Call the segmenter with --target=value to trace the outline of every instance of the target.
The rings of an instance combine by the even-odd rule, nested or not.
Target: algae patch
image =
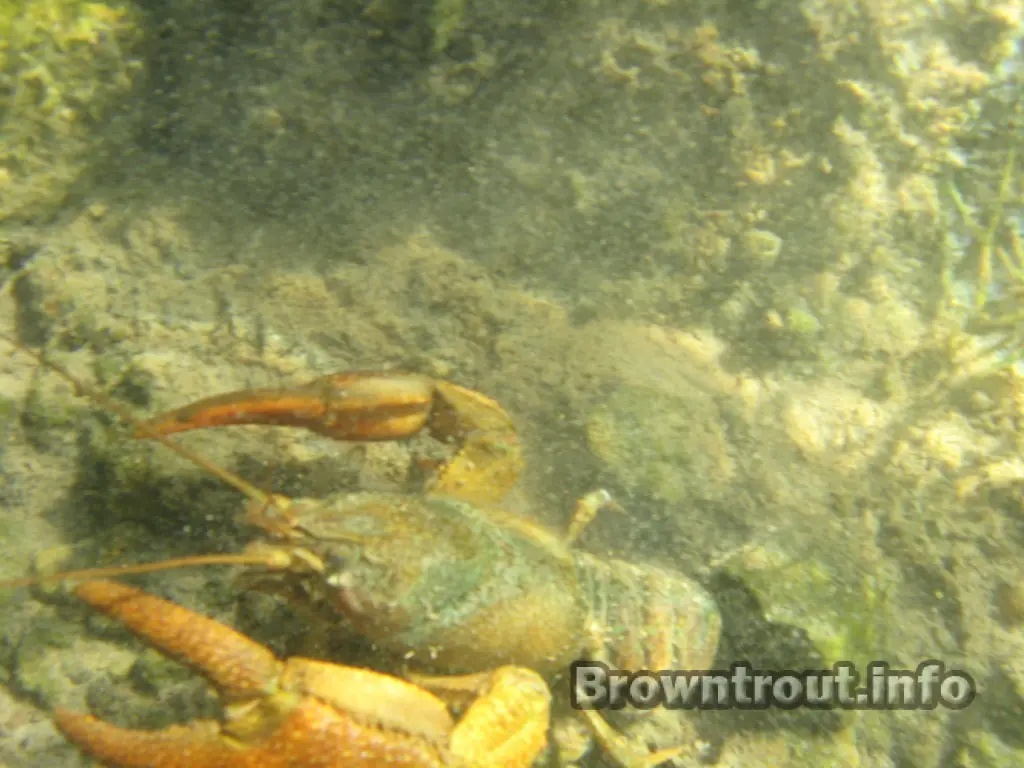
[[[768,621],[803,628],[828,667],[839,661],[853,661],[860,670],[877,657],[886,619],[884,581],[881,574],[864,574],[834,558],[817,558],[795,555],[770,545],[743,551],[728,561],[724,570],[742,581],[758,599]]]
[[[32,218],[46,214],[62,201],[74,181],[88,168],[90,156],[101,144],[97,126],[109,117],[117,101],[128,93],[141,66],[131,58],[131,51],[141,37],[138,22],[127,6],[75,0],[3,0],[0,4],[0,109],[4,116],[0,140],[0,220]]]

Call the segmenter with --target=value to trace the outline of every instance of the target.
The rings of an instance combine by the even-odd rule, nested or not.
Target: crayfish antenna
[[[283,549],[267,549],[239,554],[223,554],[201,555],[147,563],[64,571],[58,573],[0,581],[0,590],[34,586],[43,584],[81,581],[150,573],[179,569],[213,565],[222,566],[230,565],[261,566],[273,571],[282,571],[292,568],[296,559]]]
[[[82,381],[62,365],[4,333],[0,332],[0,337],[16,349],[32,357],[42,366],[69,382],[78,396],[84,396],[136,429],[137,434],[154,439],[176,454],[243,493],[250,501],[250,506],[266,510],[273,509],[286,521],[292,501],[286,497],[264,491],[184,445],[158,432],[120,403]],[[171,559],[158,562],[67,571],[45,575],[0,581],[0,589],[12,589],[50,583],[57,583],[150,573],[178,569],[214,565],[262,566],[270,570],[286,570],[296,566],[296,558],[286,550],[267,548],[240,554],[213,554]]]
[[[200,454],[168,437],[137,417],[125,406],[80,380],[65,367],[49,358],[43,353],[30,348],[7,334],[0,333],[0,337],[16,349],[34,358],[39,364],[55,373],[70,383],[78,395],[86,397],[135,428],[137,434],[157,441],[179,456],[238,490],[251,500],[259,504],[286,509],[288,505],[287,498],[264,492],[251,483],[218,465]]]

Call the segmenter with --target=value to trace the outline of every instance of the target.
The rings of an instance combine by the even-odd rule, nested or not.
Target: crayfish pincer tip
[[[121,728],[88,715],[59,708],[54,711],[54,719],[59,729],[71,742],[106,765],[122,768],[224,768],[231,765],[244,765],[237,761],[239,754],[237,748],[221,738],[216,726],[209,721],[200,721],[187,726],[175,726],[159,731],[143,731]]]

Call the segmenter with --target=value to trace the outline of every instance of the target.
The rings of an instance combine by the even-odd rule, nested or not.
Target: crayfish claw
[[[212,768],[216,766],[229,766],[239,753],[238,748],[220,736],[217,724],[210,721],[198,721],[186,726],[175,726],[159,731],[139,731],[117,727],[91,716],[58,708],[54,714],[56,724],[69,740],[78,745],[102,762],[124,768]]]
[[[270,650],[232,629],[175,604],[120,583],[109,581],[90,581],[80,584],[75,591],[77,596],[95,609],[127,626],[132,632],[161,652],[192,667],[208,679],[226,701],[243,700],[263,695],[274,686],[282,665]]]

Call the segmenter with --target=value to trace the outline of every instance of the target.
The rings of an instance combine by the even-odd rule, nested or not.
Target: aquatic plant
[[[1021,178],[1018,169],[1016,146],[1010,145],[994,189],[977,195],[975,199],[983,202],[969,203],[956,184],[948,183],[949,194],[960,223],[966,231],[966,252],[973,255],[972,275],[967,280],[969,295],[964,296],[963,284],[958,285],[952,267],[946,263],[946,298],[954,303],[965,303],[968,310],[967,331],[992,337],[992,348],[1005,363],[1016,363],[1024,354],[1024,222],[1022,207]],[[959,244],[954,244],[954,249],[959,250]]]

